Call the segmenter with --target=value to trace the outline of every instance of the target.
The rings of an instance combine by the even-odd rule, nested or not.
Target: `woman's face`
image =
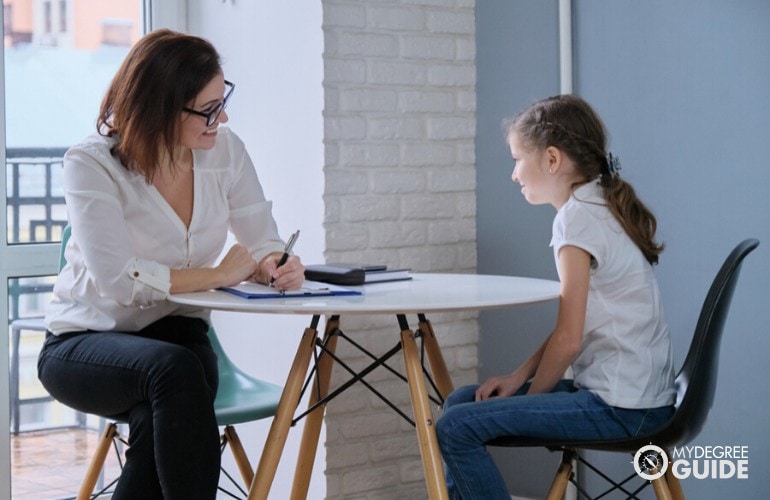
[[[210,126],[206,125],[206,117],[183,111],[181,115],[180,142],[182,146],[191,149],[210,149],[214,147],[216,139],[218,124],[228,122],[228,115],[223,108],[218,117]],[[220,74],[212,79],[200,92],[193,101],[187,104],[187,108],[204,113],[208,113],[223,102],[226,89],[224,76]]]
[[[523,143],[517,133],[513,132],[509,136],[509,147],[515,166],[512,175],[512,180],[520,184],[522,194],[530,204],[537,204],[552,203],[551,197],[552,187],[551,176],[548,169],[548,158],[544,151],[528,147]]]

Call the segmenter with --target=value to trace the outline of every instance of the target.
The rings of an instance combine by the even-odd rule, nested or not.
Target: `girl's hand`
[[[239,244],[235,244],[230,249],[216,268],[216,270],[222,275],[223,286],[232,286],[242,282],[252,276],[258,270],[258,264],[253,258],[247,249]]]
[[[497,397],[508,397],[513,395],[522,387],[526,380],[522,380],[515,372],[513,374],[501,376],[492,377],[479,386],[475,394],[475,401],[481,401]]]
[[[290,255],[285,264],[279,267],[277,265],[283,255],[280,253],[273,253],[264,258],[259,264],[258,269],[251,278],[253,281],[269,284],[271,278],[274,279],[273,286],[280,290],[295,290],[300,288],[304,281],[304,273],[305,269],[299,257]]]

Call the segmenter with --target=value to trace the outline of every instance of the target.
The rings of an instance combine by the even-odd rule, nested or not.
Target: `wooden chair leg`
[[[104,466],[107,454],[112,446],[112,442],[117,433],[117,423],[112,422],[107,425],[98,443],[85,477],[82,483],[77,496],[77,500],[88,500],[93,493],[94,488],[98,480],[100,473]]]
[[[653,490],[654,490],[657,500],[673,500],[672,496],[667,483],[665,475],[652,481]]]
[[[223,437],[227,446],[229,446],[235,462],[246,486],[250,486],[254,476],[254,471],[235,429],[233,426],[229,425],[224,428]]]
[[[673,500],[684,500],[685,497],[678,478],[673,474],[673,467],[669,466],[664,477],[666,481]]]
[[[563,450],[562,459],[545,500],[563,500],[572,472],[572,465],[575,453],[573,449],[567,449]]]

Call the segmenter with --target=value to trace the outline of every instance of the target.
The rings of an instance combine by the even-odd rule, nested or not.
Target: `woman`
[[[487,442],[503,436],[581,440],[615,439],[647,432],[664,423],[673,414],[675,397],[671,342],[653,269],[664,246],[655,241],[656,219],[627,182],[620,177],[618,160],[607,152],[605,126],[588,103],[576,96],[560,95],[537,102],[520,113],[509,125],[507,140],[515,165],[512,176],[529,204],[551,204],[557,211],[552,228],[552,245],[561,283],[559,310],[554,328],[539,349],[511,373],[491,378],[479,386],[466,386],[448,395],[444,413],[437,423],[437,433],[446,468],[450,498],[496,500],[509,498],[503,479],[484,446]],[[574,372],[574,380],[561,380],[570,365]]]
[[[67,152],[64,159],[64,188],[72,234],[65,251],[67,265],[61,270],[46,317],[48,332],[38,363],[39,378],[54,398],[80,411],[106,416],[126,416],[129,423],[129,446],[124,469],[113,498],[166,498],[170,499],[215,498],[219,472],[219,439],[213,406],[218,380],[216,356],[208,342],[209,312],[167,302],[168,294],[200,291],[254,280],[288,290],[302,286],[304,267],[295,255],[278,268],[284,246],[250,159],[241,140],[227,128],[218,127],[229,120],[225,108],[235,86],[224,79],[219,55],[209,41],[162,29],[144,36],[131,50],[113,80],[103,100],[95,133]],[[226,242],[229,227],[237,241],[217,264]]]

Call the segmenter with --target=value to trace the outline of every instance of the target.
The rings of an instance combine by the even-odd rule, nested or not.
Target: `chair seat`
[[[574,448],[601,451],[630,452],[634,452],[643,446],[653,443],[665,448],[674,443],[661,442],[659,433],[654,432],[642,435],[606,441],[568,441],[552,439],[542,439],[515,437],[502,437],[488,442],[487,444],[492,446],[509,447],[545,447],[552,451],[567,448]]]
[[[252,421],[273,416],[276,412],[282,391],[282,387],[253,378],[243,373],[236,373],[226,379],[220,381],[220,385],[215,402],[215,410],[217,421],[220,426],[230,425]]]

